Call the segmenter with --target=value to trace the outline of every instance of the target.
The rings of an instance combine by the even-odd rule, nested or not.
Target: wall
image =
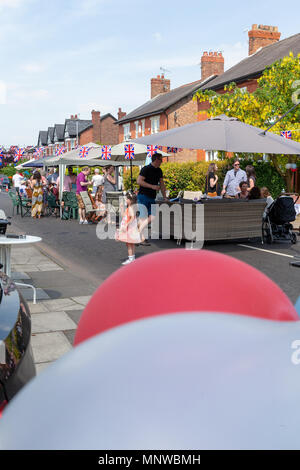
[[[118,125],[114,125],[115,121],[110,115],[102,120],[101,119],[100,143],[104,145],[114,145],[118,143]]]

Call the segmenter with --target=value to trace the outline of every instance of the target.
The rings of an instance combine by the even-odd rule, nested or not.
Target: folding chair
[[[21,197],[20,193],[18,188],[16,188],[17,194],[19,200],[21,213],[21,217],[23,217],[27,215],[27,214],[31,215],[32,201],[25,197]]]

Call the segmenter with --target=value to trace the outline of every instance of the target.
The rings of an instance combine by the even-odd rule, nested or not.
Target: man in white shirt
[[[20,186],[21,188],[23,181],[24,183],[24,177],[22,176],[21,175],[19,171],[17,170],[15,175],[12,177],[13,185],[15,188],[20,190]]]
[[[104,183],[104,179],[103,175],[100,175],[100,171],[97,167],[94,171],[95,174],[93,175],[92,179],[93,187],[92,194],[95,195],[97,191],[98,187],[98,186],[102,186]]]

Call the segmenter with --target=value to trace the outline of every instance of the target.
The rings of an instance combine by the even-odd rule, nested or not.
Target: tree
[[[258,80],[258,87],[252,94],[240,88],[233,82],[224,88],[225,94],[217,94],[213,90],[197,91],[193,97],[201,102],[208,101],[210,105],[209,109],[205,111],[209,117],[224,114],[231,117],[236,117],[247,124],[266,129],[282,116],[297,103],[300,103],[300,54],[295,58],[291,52],[288,56],[274,63],[265,69],[262,75]],[[300,142],[300,105],[299,105],[270,130],[278,135],[281,131],[292,130],[292,139]],[[270,159],[278,172],[285,179],[288,190],[291,191],[292,187],[292,173],[286,169],[286,163],[297,163],[297,156],[286,156],[270,155]],[[258,158],[257,154],[254,158]]]

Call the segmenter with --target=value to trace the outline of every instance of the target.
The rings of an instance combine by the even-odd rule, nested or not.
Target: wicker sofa
[[[162,219],[167,216],[163,212],[162,204],[167,204],[170,208],[171,212],[170,219],[170,235],[178,239],[193,240],[193,233],[196,229],[196,223],[198,227],[204,224],[203,231],[203,237],[205,241],[229,240],[254,238],[262,236],[262,218],[266,205],[266,199],[253,200],[223,199],[208,199],[196,204],[191,201],[169,202],[158,202],[156,222],[160,234],[163,238],[166,234],[163,226]],[[199,204],[203,204],[204,210],[204,220],[201,213],[196,214],[196,208]],[[177,236],[182,226],[182,236]],[[179,204],[180,208],[171,207],[175,204]],[[162,211],[162,215],[158,214]]]

